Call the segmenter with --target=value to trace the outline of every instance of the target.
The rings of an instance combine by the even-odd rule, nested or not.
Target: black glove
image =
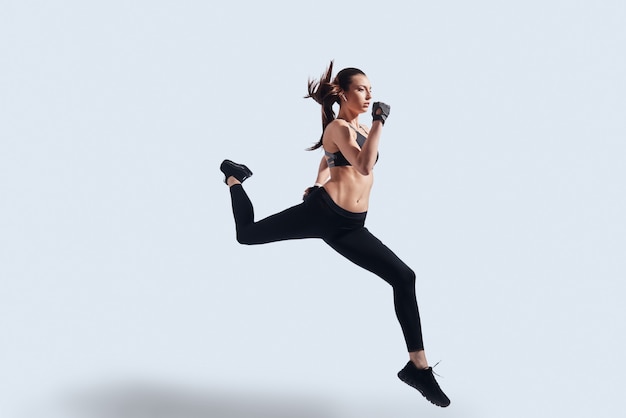
[[[376,102],[374,103],[373,104],[372,111],[373,121],[379,120],[384,124],[390,112],[390,106],[382,102]]]
[[[315,186],[308,187],[305,191],[304,195],[303,196],[303,200],[307,200],[307,198],[311,196],[312,193],[316,190],[320,188],[320,186],[314,185]]]

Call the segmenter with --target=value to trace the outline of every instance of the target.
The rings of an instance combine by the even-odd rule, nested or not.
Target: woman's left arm
[[[319,166],[318,170],[318,174],[315,183],[315,185],[322,187],[330,178],[330,169],[328,166],[328,164],[325,156],[322,156]]]
[[[303,199],[307,197],[312,190],[317,187],[322,187],[330,178],[330,169],[327,162],[326,158],[323,156],[319,164],[318,173],[314,186],[308,187],[304,192]]]

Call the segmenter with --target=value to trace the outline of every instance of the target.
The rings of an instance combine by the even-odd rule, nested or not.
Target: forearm
[[[380,121],[374,121],[371,126],[367,139],[358,157],[358,164],[363,174],[368,174],[373,168],[376,162],[378,155],[378,150],[383,127],[383,123]]]

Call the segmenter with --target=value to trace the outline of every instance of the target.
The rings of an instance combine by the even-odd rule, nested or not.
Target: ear
[[[340,92],[339,96],[345,101],[347,101],[347,99],[343,91],[341,92]]]

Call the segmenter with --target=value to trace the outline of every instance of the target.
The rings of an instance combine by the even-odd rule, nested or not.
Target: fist
[[[303,200],[306,200],[309,196],[311,194],[316,190],[319,189],[319,186],[312,186],[305,189],[303,196]]]
[[[379,120],[384,124],[390,112],[390,107],[389,105],[382,102],[375,102],[374,104],[373,102],[372,113],[373,121]]]

